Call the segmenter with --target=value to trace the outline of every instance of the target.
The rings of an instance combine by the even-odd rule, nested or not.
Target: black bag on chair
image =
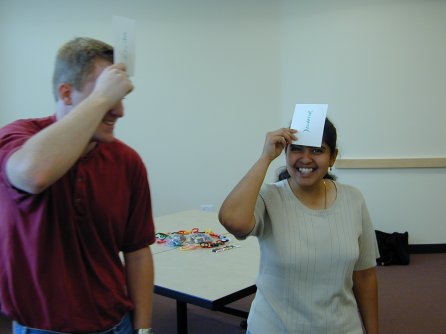
[[[380,258],[377,259],[377,264],[381,266],[396,265],[408,265],[410,262],[410,257],[408,240],[409,236],[407,231],[403,233],[394,232],[392,233],[388,233],[377,230],[375,231],[379,250],[380,254]]]

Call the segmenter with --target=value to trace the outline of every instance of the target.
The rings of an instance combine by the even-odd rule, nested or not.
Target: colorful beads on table
[[[168,233],[156,233],[156,242],[171,247],[180,247],[180,250],[189,250],[199,248],[213,248],[220,247],[231,240],[226,236],[213,233],[211,229],[207,229],[203,232],[200,232],[198,228],[194,228],[191,230],[181,230],[176,232]]]

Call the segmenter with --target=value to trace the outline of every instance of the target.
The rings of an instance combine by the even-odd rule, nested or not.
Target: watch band
[[[153,330],[151,329],[153,328],[146,328],[142,329],[136,329],[134,330],[134,334],[154,334]]]

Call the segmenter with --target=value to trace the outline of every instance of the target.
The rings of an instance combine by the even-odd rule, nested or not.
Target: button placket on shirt
[[[80,163],[76,173],[74,196],[74,206],[78,214],[83,215],[85,214],[85,204],[86,206],[85,200],[86,188],[85,175],[83,171],[82,164],[83,163]]]

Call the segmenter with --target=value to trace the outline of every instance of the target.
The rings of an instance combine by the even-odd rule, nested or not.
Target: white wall
[[[321,1],[290,1],[283,5],[281,19],[281,66],[282,82],[281,99],[284,120],[290,119],[293,105],[298,101],[309,103],[329,103],[329,116],[338,128],[340,158],[367,158],[446,157],[446,93],[446,1],[387,0],[377,1],[338,0],[329,3]],[[409,231],[411,243],[446,243],[446,220],[444,216],[446,178],[445,169],[355,170],[335,170],[340,182],[353,184],[363,190],[376,228],[386,231]]]
[[[43,116],[53,112],[50,81],[55,54],[61,44],[76,36],[89,36],[112,42],[112,15],[121,15],[137,19],[137,55],[134,81],[135,91],[125,99],[126,115],[118,124],[117,135],[138,150],[147,164],[153,196],[154,210],[156,215],[192,208],[199,208],[201,204],[213,204],[217,210],[224,197],[261,152],[265,131],[280,126],[278,56],[280,48],[278,38],[278,7],[270,1],[136,1],[114,1],[104,0],[71,2],[55,0],[31,1],[0,1],[0,32],[5,52],[0,53],[1,125],[19,117]]]
[[[446,2],[433,0],[417,1],[324,1],[194,0],[134,1],[100,0],[70,2],[57,0],[0,0],[0,37],[3,43],[0,58],[0,126],[20,117],[37,117],[50,114],[54,110],[50,83],[54,58],[59,45],[76,36],[90,36],[112,43],[111,18],[115,14],[137,19],[137,55],[134,82],[136,89],[126,100],[126,115],[119,123],[117,133],[119,137],[137,149],[147,164],[152,190],[155,216],[212,203],[217,210],[225,196],[261,153],[265,132],[289,124],[295,102],[329,103],[329,114],[339,130],[341,158],[446,156],[444,123],[446,116],[442,109],[445,104],[446,70],[446,46],[444,34],[446,27]],[[376,227],[388,231],[409,230],[412,243],[446,243],[446,231],[442,210],[446,180],[444,169],[414,170],[336,170],[339,181],[357,185],[366,196]],[[278,159],[276,166],[282,165],[283,159]]]

